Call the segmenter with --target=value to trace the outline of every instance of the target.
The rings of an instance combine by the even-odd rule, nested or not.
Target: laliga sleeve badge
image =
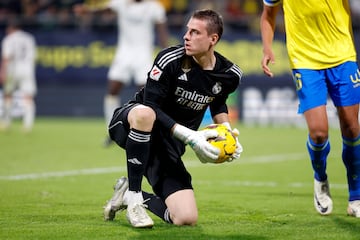
[[[158,81],[160,78],[163,72],[163,71],[159,69],[156,65],[154,65],[150,72],[150,78],[153,80]]]

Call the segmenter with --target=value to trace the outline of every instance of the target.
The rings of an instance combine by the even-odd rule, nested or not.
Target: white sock
[[[132,191],[127,190],[124,195],[124,203],[129,206],[133,206],[137,204],[142,204],[144,200],[143,201],[143,197],[142,192],[138,192]]]
[[[10,99],[4,99],[3,108],[3,122],[5,125],[5,127],[9,127],[11,123],[12,119],[11,112],[12,104],[12,100]]]
[[[23,124],[24,130],[30,131],[32,128],[34,123],[35,115],[35,104],[33,100],[27,99],[24,102],[24,109]]]
[[[120,106],[120,102],[119,98],[111,95],[105,95],[104,100],[104,115],[106,123],[106,126],[108,126],[111,120],[115,109]]]

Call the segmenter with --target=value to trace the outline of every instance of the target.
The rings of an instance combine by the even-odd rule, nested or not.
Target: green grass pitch
[[[38,118],[33,133],[25,134],[21,132],[20,122],[15,122],[10,132],[0,132],[0,239],[107,239],[156,240],[192,239],[196,240],[229,239],[265,240],[276,239],[360,239],[360,220],[346,215],[347,199],[347,187],[344,168],[341,158],[341,139],[338,129],[331,129],[330,136],[332,149],[328,161],[328,172],[334,204],[334,210],[332,215],[325,217],[318,215],[313,208],[313,177],[305,146],[307,134],[306,129],[286,127],[250,127],[237,124],[240,131],[239,139],[245,149],[241,158],[231,163],[213,165],[200,163],[189,148],[183,159],[192,175],[199,212],[199,221],[195,227],[178,227],[167,224],[152,214],[155,224],[152,229],[134,229],[127,223],[124,212],[118,214],[113,222],[104,222],[102,216],[102,207],[112,194],[112,187],[118,177],[126,174],[124,151],[114,145],[109,148],[103,148],[102,143],[105,133],[105,125],[102,119],[94,119]],[[150,190],[149,185],[144,180],[144,190]]]

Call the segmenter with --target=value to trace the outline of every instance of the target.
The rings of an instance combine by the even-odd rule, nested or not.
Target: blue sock
[[[349,194],[349,201],[358,200],[360,200],[360,134],[357,138],[353,139],[347,139],[343,137],[343,148],[342,157],[347,171],[347,175]]]
[[[311,161],[314,172],[314,178],[319,181],[323,181],[327,180],[326,168],[327,162],[327,157],[330,151],[330,143],[327,139],[324,143],[320,144],[315,144],[310,137],[308,137],[307,146]]]

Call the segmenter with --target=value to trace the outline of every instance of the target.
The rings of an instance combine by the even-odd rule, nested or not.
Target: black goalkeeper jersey
[[[185,50],[183,46],[176,46],[162,50],[156,57],[152,68],[149,72],[146,85],[135,96],[130,102],[143,104],[151,107],[156,113],[156,120],[151,133],[151,147],[149,159],[146,166],[145,175],[156,193],[165,198],[170,193],[179,189],[175,186],[170,185],[163,189],[162,180],[172,178],[176,182],[182,184],[180,189],[191,187],[191,176],[187,171],[181,158],[185,152],[186,146],[183,142],[173,137],[170,130],[176,122],[194,130],[198,129],[201,123],[206,110],[209,106],[212,116],[228,112],[226,101],[230,93],[234,92],[238,86],[243,72],[234,64],[215,51],[216,63],[213,70],[203,70],[195,61],[192,57],[185,54]],[[118,110],[116,114],[116,121],[121,122],[123,120],[117,118],[126,117],[126,114],[122,115],[120,111],[127,111],[125,106]],[[119,131],[119,138],[125,138],[124,131]],[[115,134],[116,125],[111,131]],[[129,104],[129,109],[134,105]],[[119,124],[119,128],[125,125]],[[126,118],[123,122],[127,123]]]
[[[157,120],[164,128],[171,129],[176,122],[196,131],[200,125],[208,105],[212,116],[221,113],[228,113],[226,102],[229,95],[236,90],[240,82],[242,75],[241,69],[236,65],[228,60],[220,54],[215,51],[216,63],[213,70],[204,70],[196,63],[192,57],[185,54],[185,50],[183,46],[176,46],[167,48],[160,52],[155,59],[152,69],[148,74],[148,78],[145,87],[136,94],[134,101],[150,106],[156,111],[157,116]]]

